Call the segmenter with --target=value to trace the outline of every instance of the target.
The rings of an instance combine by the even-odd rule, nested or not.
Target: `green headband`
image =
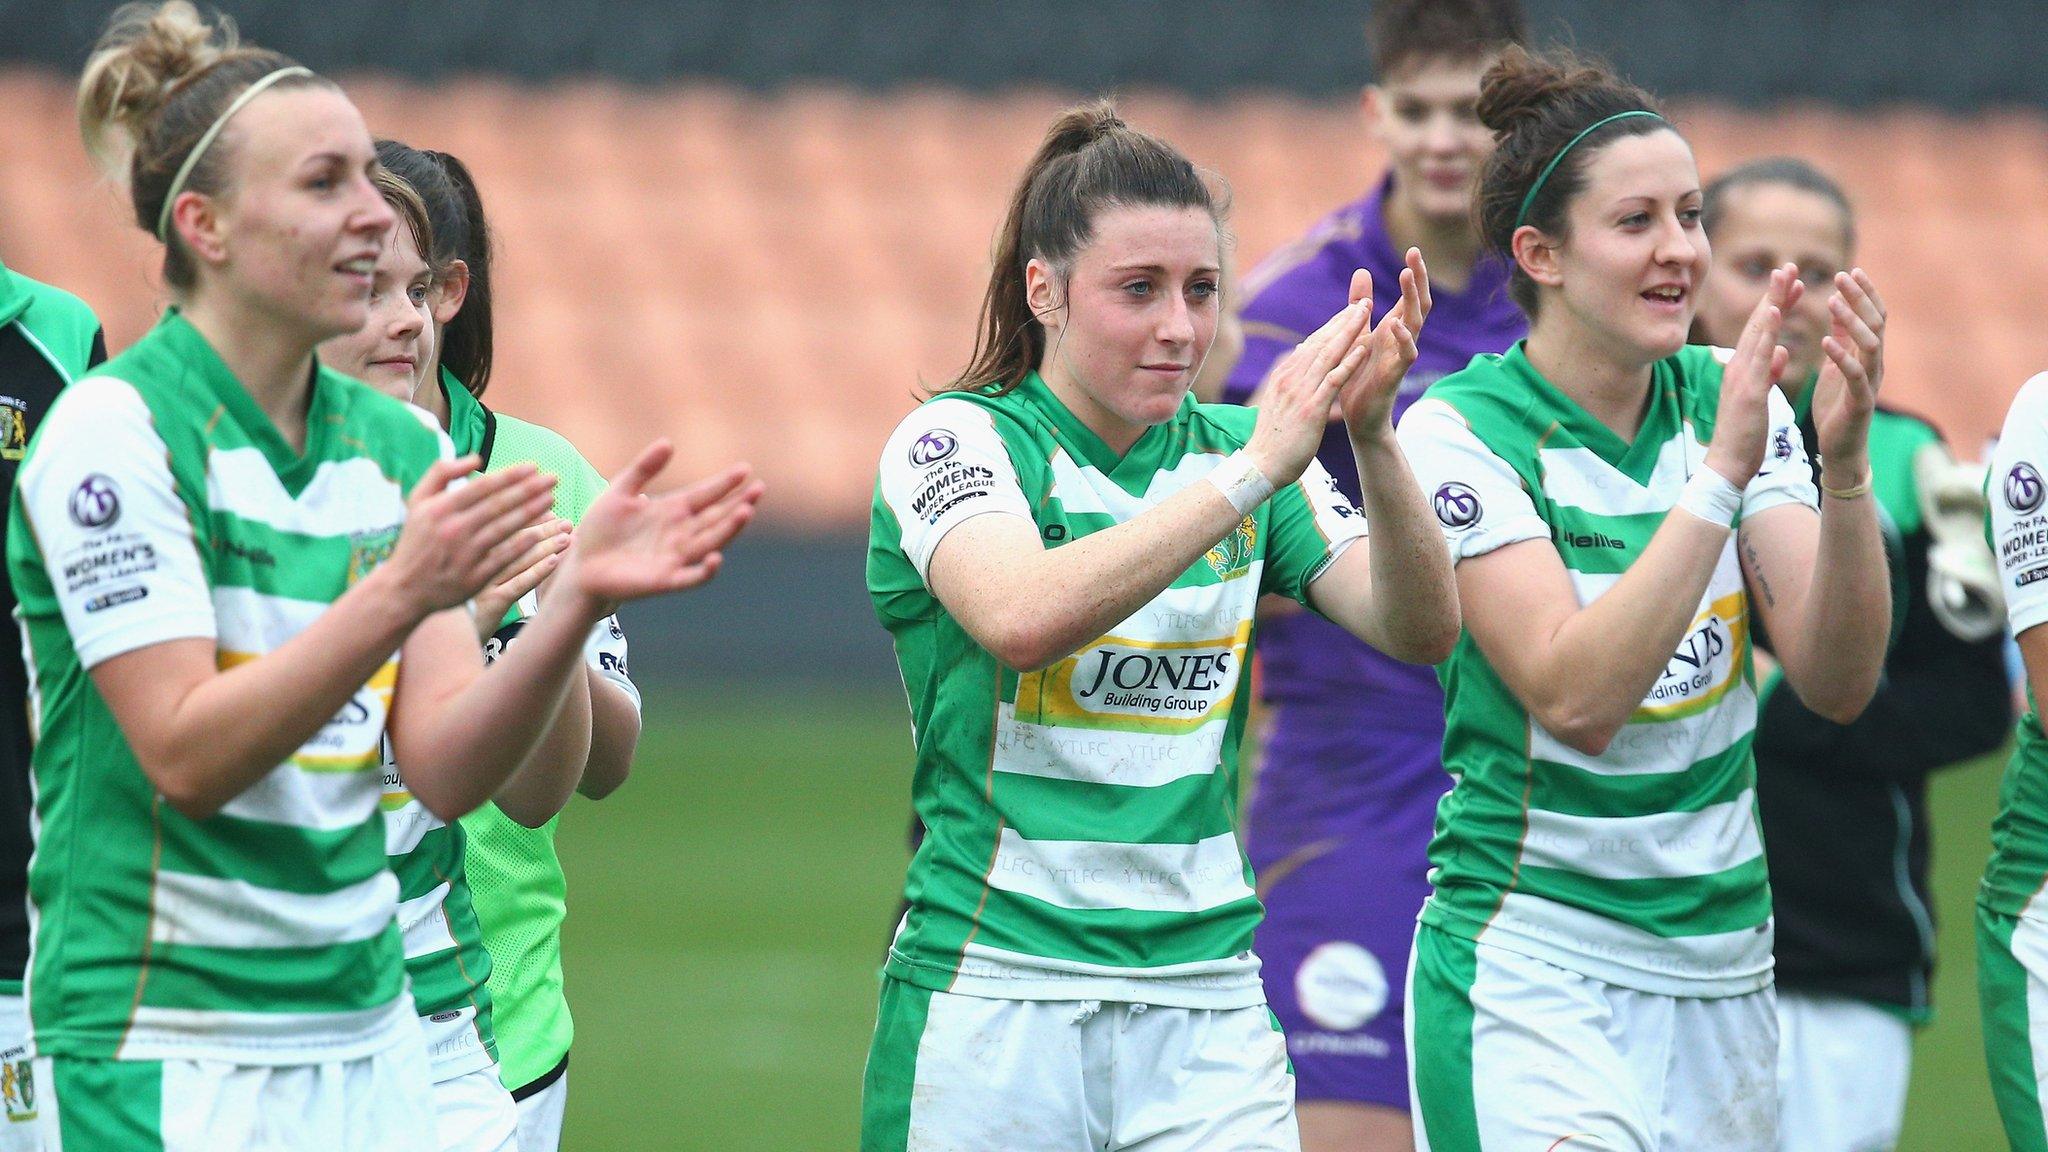
[[[275,70],[258,79],[233,100],[208,128],[188,154],[176,172],[160,211],[155,234],[160,241],[168,242],[169,225],[174,204],[196,164],[232,117],[257,96],[277,82],[296,76],[313,76],[312,71],[302,66],[292,65]]]
[[[1608,124],[1622,119],[1636,117],[1649,117],[1663,122],[1664,118],[1655,112],[1644,110],[1630,110],[1611,115],[1595,122],[1578,133],[1557,153],[1541,171],[1522,201],[1511,231],[1517,230],[1525,223],[1533,202],[1553,172],[1568,154],[1591,133]]]

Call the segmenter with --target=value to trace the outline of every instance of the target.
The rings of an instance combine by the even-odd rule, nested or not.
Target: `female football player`
[[[907,911],[890,951],[864,1090],[863,1148],[1296,1148],[1293,1079],[1262,988],[1251,936],[1261,913],[1236,830],[1237,749],[1254,604],[1263,591],[1292,596],[1396,657],[1426,663],[1443,657],[1457,630],[1446,553],[1391,432],[1389,410],[1429,304],[1421,255],[1409,252],[1393,309],[1373,328],[1368,276],[1349,282],[1349,302],[1279,369],[1261,410],[1197,404],[1188,393],[1216,331],[1223,239],[1218,202],[1186,157],[1095,103],[1062,114],[1020,179],[999,239],[976,358],[959,380],[904,419],[883,450],[871,529],[867,583],[908,687],[916,740],[915,809],[927,832],[910,868]],[[1364,492],[1361,513],[1313,460],[1333,403],[1342,407]]]
[[[1896,1145],[1904,1115],[1914,1024],[1928,1020],[1934,937],[1928,886],[1927,778],[1934,770],[1999,746],[2010,720],[1997,616],[1982,609],[1995,600],[1968,586],[1994,567],[1984,542],[1981,486],[1962,480],[1932,426],[1880,403],[1872,415],[1869,451],[1877,513],[1890,567],[1894,639],[1878,689],[1860,718],[1845,726],[1818,715],[1759,665],[1760,707],[1754,740],[1758,802],[1769,861],[1775,932],[1775,982],[1779,1033],[1779,1147],[1785,1151],[1848,1152]],[[1780,330],[1789,361],[1779,383],[1807,444],[1815,441],[1812,409],[1835,274],[1853,265],[1855,225],[1847,198],[1834,182],[1802,160],[1777,158],[1748,163],[1713,178],[1703,190],[1702,224],[1715,250],[1693,330],[1698,342],[1733,347],[1777,268],[1793,263],[1805,288]]]
[[[1780,268],[1730,354],[1685,345],[1709,260],[1692,151],[1645,94],[1599,68],[1509,49],[1484,78],[1478,113],[1497,138],[1476,198],[1485,241],[1514,260],[1509,290],[1531,320],[1528,339],[1439,382],[1403,417],[1401,436],[1453,548],[1466,632],[1441,672],[1446,694],[1445,767],[1452,775],[1431,847],[1432,883],[1411,959],[1408,1024],[1420,1142],[1438,1151],[1587,1145],[1639,1149],[1774,1149],[1776,1029],[1770,989],[1770,907],[1749,744],[1757,710],[1749,647],[1753,623],[1769,626],[1788,686],[1820,716],[1853,720],[1876,688],[1886,636],[1888,588],[1870,485],[1867,438],[1880,369],[1882,304],[1861,272],[1838,275],[1812,417],[1824,461],[1817,494],[1791,408],[1773,386],[1786,365],[1777,335],[1803,286]]]
[[[137,222],[165,243],[164,275],[176,305],[147,337],[61,394],[23,465],[7,540],[37,690],[37,850],[29,879],[35,931],[27,983],[47,1143],[72,1149],[164,1147],[432,1148],[426,1064],[394,918],[398,886],[385,861],[378,746],[388,736],[424,805],[449,820],[493,796],[532,750],[576,679],[587,632],[617,601],[701,583],[752,509],[743,469],[658,500],[640,492],[671,453],[653,444],[594,509],[557,571],[551,607],[489,678],[464,603],[515,556],[517,532],[550,505],[552,482],[528,468],[450,485],[476,461],[445,458],[445,440],[405,407],[319,365],[316,345],[362,326],[374,268],[394,219],[371,182],[376,157],[360,115],[334,85],[278,54],[246,46],[178,1],[118,11],[80,81],[79,115],[88,146],[125,175]]]

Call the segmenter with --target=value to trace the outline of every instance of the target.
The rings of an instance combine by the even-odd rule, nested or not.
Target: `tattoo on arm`
[[[1754,582],[1767,607],[1775,608],[1776,604],[1774,593],[1770,586],[1759,554],[1751,541],[1742,541],[1742,550]]]

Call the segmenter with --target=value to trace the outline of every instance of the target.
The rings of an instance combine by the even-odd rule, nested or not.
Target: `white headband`
[[[172,209],[194,167],[230,119],[247,104],[269,87],[284,79],[299,75],[312,76],[313,72],[304,66],[292,65],[271,72],[257,80],[234,99],[200,138],[177,170],[161,209],[155,233],[158,239],[166,242]]]

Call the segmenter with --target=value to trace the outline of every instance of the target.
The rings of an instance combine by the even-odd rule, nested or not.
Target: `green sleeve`
[[[37,282],[32,287],[31,303],[18,320],[47,350],[73,379],[83,374],[105,355],[100,323],[89,307],[75,295]]]
[[[1904,536],[1912,536],[1921,530],[1922,512],[1913,466],[1914,457],[1922,447],[1941,441],[1938,432],[1931,426],[1911,416],[1880,410],[1875,414],[1870,434],[1870,460],[1876,497]]]

